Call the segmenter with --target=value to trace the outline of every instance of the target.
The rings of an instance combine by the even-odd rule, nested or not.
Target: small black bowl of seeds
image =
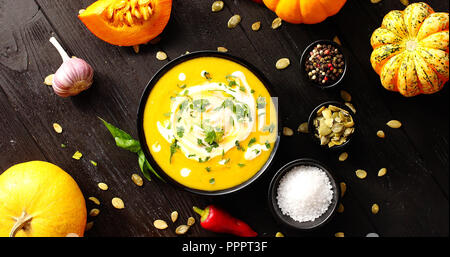
[[[348,145],[355,133],[356,129],[356,122],[353,111],[344,104],[336,101],[328,101],[317,106],[311,113],[308,120],[308,129],[314,141],[316,141],[321,147],[332,150],[341,149]]]
[[[334,87],[340,84],[343,80],[347,70],[347,64],[342,47],[334,41],[326,40],[320,40],[312,43],[305,49],[301,57],[300,66],[306,82],[323,89],[326,89]]]

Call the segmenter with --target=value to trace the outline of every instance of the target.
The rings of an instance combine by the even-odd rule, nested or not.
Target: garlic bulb
[[[62,64],[55,73],[53,77],[52,85],[54,92],[58,95],[62,97],[74,96],[87,89],[92,85],[94,72],[92,67],[85,61],[81,59],[76,57],[70,58],[59,43],[54,37],[50,37],[50,41],[58,51],[61,56],[63,60]]]

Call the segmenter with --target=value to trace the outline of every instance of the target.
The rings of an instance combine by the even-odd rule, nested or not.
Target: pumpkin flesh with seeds
[[[431,94],[441,90],[443,86],[449,79],[449,13],[435,12],[431,7],[424,3],[415,3],[410,5],[403,11],[395,10],[390,12],[384,17],[381,27],[376,29],[373,33],[371,39],[371,44],[374,50],[371,55],[371,63],[374,69],[380,76],[381,83],[387,90],[396,91],[407,97],[414,96],[420,94]]]
[[[346,2],[346,0],[263,0],[264,3],[268,8],[276,13],[278,17],[287,22],[297,24],[303,23],[308,24],[312,24],[319,23],[323,21],[328,17],[337,14]]]
[[[164,29],[167,24],[170,17],[172,5],[172,0],[99,0],[91,5],[84,11],[78,17],[93,34],[99,38],[111,44],[121,46],[132,46],[146,43],[159,35]]]

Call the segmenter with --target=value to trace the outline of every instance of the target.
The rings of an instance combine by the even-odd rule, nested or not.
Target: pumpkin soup
[[[148,98],[143,115],[143,125],[146,141],[153,158],[166,174],[179,183],[193,189],[212,191],[227,189],[238,185],[246,181],[256,174],[268,160],[277,137],[277,112],[269,93],[262,82],[247,68],[235,62],[217,57],[199,57],[182,62],[171,69],[156,82]]]

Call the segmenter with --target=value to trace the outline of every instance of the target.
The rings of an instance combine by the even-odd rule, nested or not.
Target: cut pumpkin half
[[[146,43],[159,35],[164,29],[169,21],[172,5],[172,0],[98,0],[92,4],[84,11],[78,17],[93,34],[99,38],[111,44],[121,46],[132,46]]]

